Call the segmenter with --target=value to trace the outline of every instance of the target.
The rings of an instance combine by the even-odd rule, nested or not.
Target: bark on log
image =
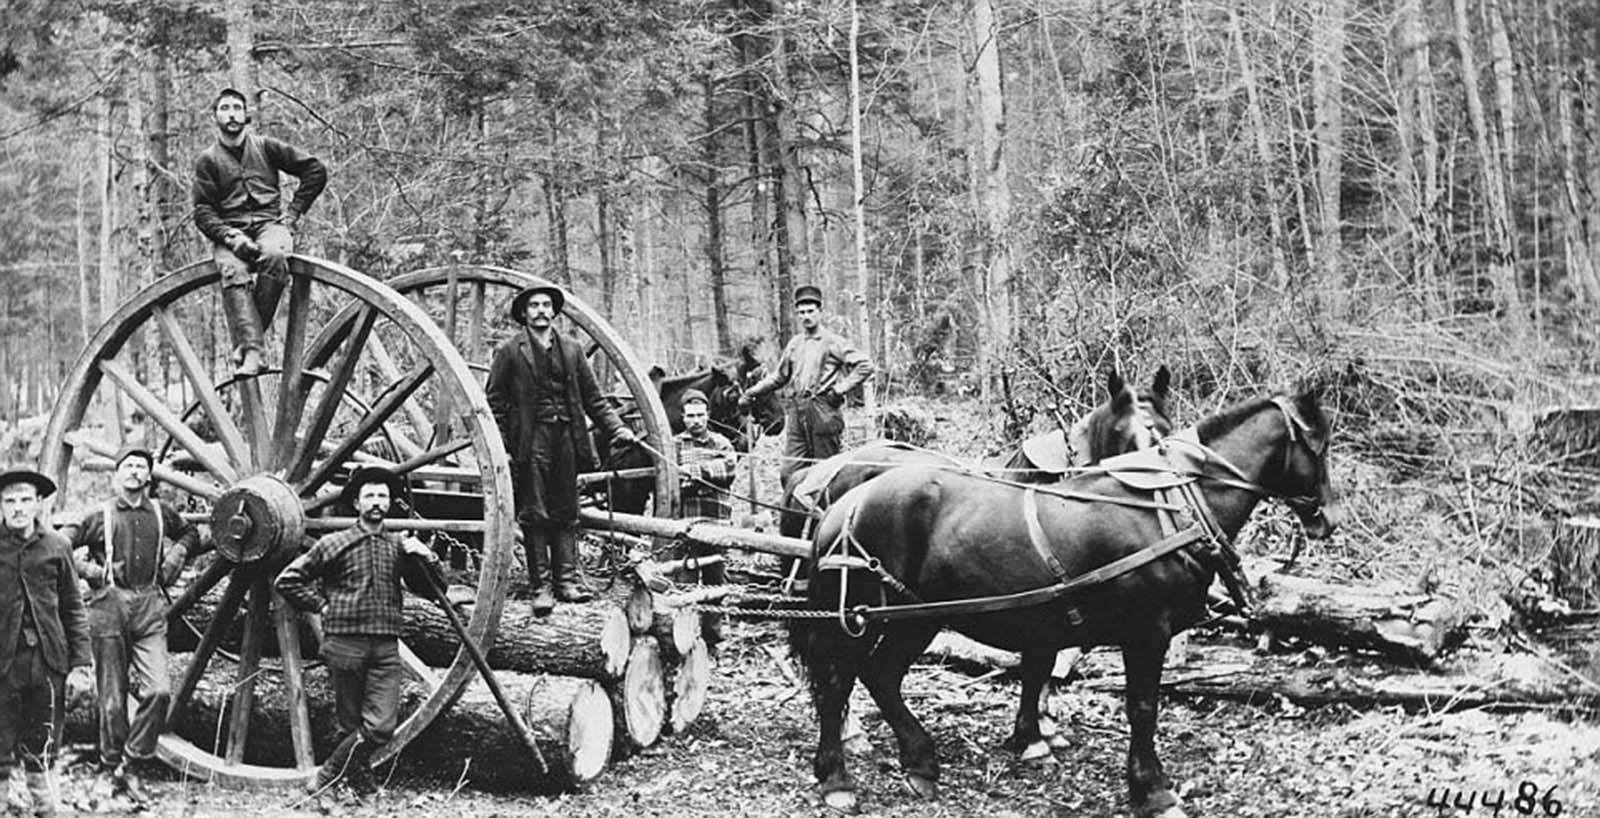
[[[1557,527],[1549,560],[1549,567],[1557,592],[1575,608],[1585,610],[1600,608],[1600,518],[1586,516],[1562,520]]]
[[[1326,646],[1374,650],[1397,659],[1430,664],[1437,660],[1442,649],[1460,636],[1466,620],[1464,609],[1453,601],[1423,593],[1390,593],[1278,574],[1264,576],[1260,582],[1261,599],[1257,609],[1257,621],[1275,635],[1291,635]]]
[[[463,779],[473,787],[488,790],[530,790],[549,793],[583,786],[603,772],[614,737],[614,716],[603,686],[593,679],[501,672],[495,676],[533,731],[551,770],[542,776],[530,752],[515,733],[480,678],[469,684],[458,701],[399,754],[397,772],[451,782]],[[245,762],[287,767],[293,766],[282,675],[268,670],[257,677]],[[217,656],[204,674],[177,732],[203,749],[213,747],[238,667],[234,663]],[[334,697],[325,667],[307,668],[304,682],[316,759],[325,759],[338,739]],[[69,739],[93,742],[97,734],[94,708],[89,704],[68,713],[67,730]],[[402,685],[400,707],[402,715],[416,708],[427,695],[421,684],[409,676]],[[192,656],[187,653],[172,656],[171,669],[175,688]]]
[[[615,750],[619,756],[653,745],[660,737],[666,718],[666,686],[659,645],[655,638],[636,639],[621,679],[607,684],[606,689],[611,698],[616,726]]]
[[[636,636],[648,632],[653,622],[654,606],[653,598],[654,594],[642,579],[630,576],[626,581],[620,579],[609,588],[597,594],[599,600],[608,600],[623,611],[630,633]]]
[[[993,648],[954,631],[941,631],[921,654],[920,661],[943,663],[968,674],[981,675],[994,670],[1016,668],[1020,663],[1019,653]],[[1053,679],[1066,679],[1071,675],[1083,651],[1078,648],[1065,648],[1058,652],[1050,674]]]
[[[605,599],[587,603],[558,605],[549,616],[535,617],[527,600],[506,600],[494,641],[487,654],[490,665],[496,669],[610,680],[621,676],[632,644],[624,612]],[[460,644],[458,638],[437,605],[409,596],[405,601],[404,641],[425,663],[444,668],[453,661]]]
[[[668,727],[673,734],[682,734],[703,712],[710,686],[713,670],[708,646],[703,639],[696,638],[687,650],[683,651],[681,659],[672,669],[669,702]]]

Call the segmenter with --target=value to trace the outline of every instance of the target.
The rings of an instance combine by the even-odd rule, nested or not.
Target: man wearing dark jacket
[[[588,434],[585,416],[599,426],[613,443],[632,444],[637,440],[600,391],[581,343],[555,331],[553,322],[564,306],[565,294],[554,286],[532,286],[517,293],[509,311],[520,330],[496,349],[485,389],[512,464],[512,475],[536,615],[549,614],[556,600],[579,603],[593,597],[582,576],[577,544],[578,472],[596,470],[597,459]]]
[[[312,615],[313,629],[322,636],[321,656],[331,672],[341,741],[320,769],[316,783],[318,790],[346,776],[357,791],[368,788],[367,767],[371,752],[391,740],[398,723],[399,690],[404,672],[397,643],[403,627],[402,581],[421,595],[430,591],[404,564],[407,557],[433,564],[437,558],[420,542],[387,529],[383,523],[401,486],[399,478],[379,467],[364,467],[353,473],[340,495],[358,513],[356,526],[324,536],[282,570],[275,582],[276,589],[298,611]]]
[[[233,88],[222,89],[212,107],[219,140],[201,153],[194,164],[192,189],[193,217],[196,226],[213,244],[213,259],[222,276],[224,311],[234,343],[237,374],[256,375],[262,370],[262,326],[269,323],[287,279],[287,258],[294,246],[293,233],[298,221],[324,189],[327,175],[324,165],[314,157],[279,139],[245,132],[250,120],[245,96]],[[299,178],[299,186],[286,208],[280,205],[280,171]]]
[[[30,469],[8,469],[0,473],[0,597],[0,782],[8,781],[19,755],[23,764],[35,816],[55,815],[56,799],[49,779],[48,749],[65,715],[66,679],[69,670],[90,665],[90,648],[87,615],[80,596],[68,541],[38,521],[40,501],[55,492],[54,482]]]

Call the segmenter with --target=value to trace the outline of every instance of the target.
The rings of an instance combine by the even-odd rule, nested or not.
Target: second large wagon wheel
[[[271,589],[271,580],[315,536],[354,524],[353,517],[337,516],[338,484],[355,464],[387,464],[411,480],[471,476],[482,502],[473,504],[471,516],[389,520],[390,529],[454,535],[482,542],[478,557],[458,578],[477,586],[469,630],[480,643],[490,643],[501,612],[514,541],[510,473],[481,385],[447,337],[412,300],[342,265],[300,256],[291,257],[291,281],[271,329],[268,346],[280,362],[278,374],[240,380],[219,391],[233,377],[211,308],[220,278],[211,262],[176,270],[133,296],[95,334],[71,369],[46,431],[42,469],[63,487],[60,497],[82,495],[71,486],[84,478],[73,455],[111,455],[118,435],[99,432],[88,417],[91,405],[133,404],[202,471],[195,475],[159,462],[154,478],[210,506],[209,513],[190,514],[209,529],[216,551],[199,559],[175,589],[169,620],[194,609],[212,612],[200,641],[174,681],[169,729],[182,730],[202,710],[216,715],[189,730],[169,733],[160,739],[158,754],[170,765],[191,775],[234,786],[304,785],[315,775],[312,719],[331,716],[331,703],[306,697],[308,648],[297,619]],[[469,657],[459,652],[449,670],[435,671],[409,656],[409,662],[422,693],[376,761],[385,761],[419,733],[454,700],[474,672]],[[432,416],[433,406],[450,406],[449,438],[418,428],[408,419]],[[173,389],[151,388],[159,372],[181,372],[182,381]],[[204,410],[186,420],[183,411],[190,393]],[[218,648],[238,639],[236,661]],[[346,401],[347,392],[369,396],[363,401]]]
[[[503,267],[465,264],[424,269],[397,276],[385,282],[420,305],[447,334],[477,372],[486,373],[496,343],[514,327],[505,313],[513,295],[528,286],[552,286],[551,280]],[[614,369],[640,412],[643,438],[656,452],[671,453],[673,437],[665,408],[642,360],[600,312],[568,289],[562,314],[588,339],[590,357],[600,356]],[[656,516],[675,517],[679,508],[680,480],[675,463],[651,457],[653,488],[652,501]]]

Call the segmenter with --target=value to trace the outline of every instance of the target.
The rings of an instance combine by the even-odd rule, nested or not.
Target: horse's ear
[[[1107,376],[1107,383],[1108,395],[1114,398],[1121,396],[1125,389],[1125,383],[1119,373],[1113,368]]]
[[[1152,385],[1152,394],[1157,398],[1164,402],[1169,394],[1171,382],[1171,373],[1167,365],[1163,364],[1157,371],[1154,377]]]

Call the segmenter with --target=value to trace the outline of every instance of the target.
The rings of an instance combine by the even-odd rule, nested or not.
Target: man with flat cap
[[[136,802],[147,800],[130,762],[152,759],[159,734],[164,733],[171,688],[168,670],[166,600],[162,590],[176,581],[198,544],[198,532],[173,506],[161,504],[151,493],[154,456],[147,449],[128,447],[115,454],[112,480],[117,494],[86,514],[78,524],[66,528],[74,549],[78,574],[89,584],[89,619],[95,667],[101,765],[111,776],[113,784]],[[139,704],[130,724],[127,702],[130,690]]]
[[[251,119],[245,94],[232,88],[223,88],[213,102],[212,112],[219,139],[198,156],[193,167],[192,199],[194,223],[213,245],[213,260],[222,276],[223,309],[234,345],[234,362],[238,375],[256,375],[264,368],[262,332],[270,323],[288,276],[287,259],[294,246],[294,231],[299,220],[324,189],[328,171],[317,158],[280,139],[246,132]],[[293,198],[286,206],[280,204],[280,171],[300,180]]]
[[[398,642],[403,626],[403,582],[423,596],[431,590],[405,566],[407,557],[433,564],[438,558],[421,542],[386,528],[385,519],[402,487],[401,479],[386,469],[368,466],[355,470],[341,491],[341,499],[355,510],[357,521],[353,527],[324,536],[280,572],[274,587],[297,610],[310,616],[315,631],[322,635],[321,657],[329,669],[335,693],[340,742],[319,769],[316,785],[318,791],[343,778],[359,792],[370,788],[368,765],[371,753],[392,739],[398,720],[399,695],[403,672]]]
[[[547,615],[556,602],[584,602],[594,595],[584,581],[578,550],[578,473],[596,470],[598,461],[585,418],[600,428],[612,445],[631,445],[637,440],[601,392],[580,342],[555,330],[553,322],[565,305],[565,292],[556,286],[535,285],[518,292],[510,304],[510,318],[519,325],[517,333],[495,349],[485,391],[511,461],[515,500],[533,596],[532,605],[535,615]]]
[[[80,594],[67,539],[39,521],[40,502],[55,492],[54,482],[44,475],[25,467],[0,470],[0,782],[8,781],[19,758],[23,765],[34,816],[54,816],[57,808],[48,754],[64,720],[68,671],[90,665],[90,645],[87,615]]]
[[[805,285],[797,288],[795,295],[795,314],[801,331],[793,336],[785,347],[778,363],[767,376],[746,391],[738,402],[743,409],[756,398],[774,389],[787,386],[786,398],[785,441],[780,477],[785,485],[795,471],[839,452],[844,424],[842,409],[846,394],[863,382],[876,371],[867,356],[848,340],[822,326],[822,292],[817,286]]]

